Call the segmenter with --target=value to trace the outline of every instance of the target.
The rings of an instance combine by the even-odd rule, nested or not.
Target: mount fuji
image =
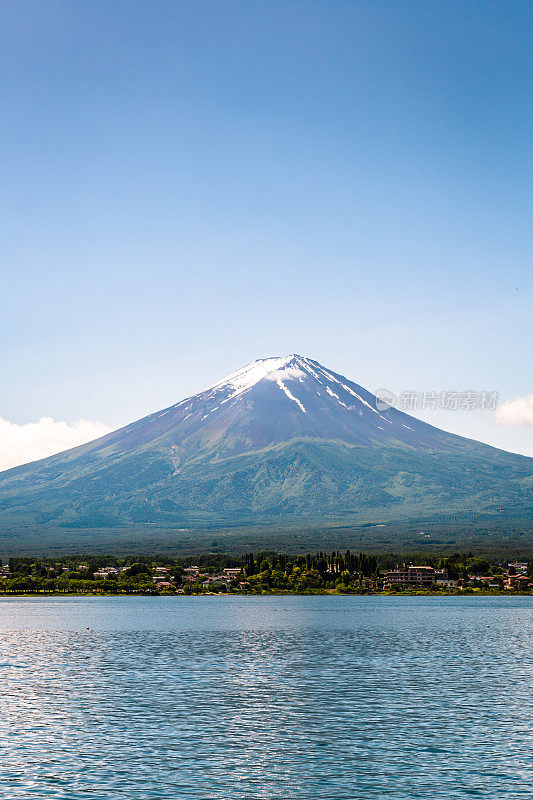
[[[507,452],[437,429],[392,407],[382,410],[371,392],[305,356],[291,356],[259,359],[202,392],[80,447],[0,473],[0,526],[6,531],[10,525],[64,528],[121,528],[126,525],[186,526],[250,524],[289,521],[304,526],[309,522],[331,518],[396,520],[450,514],[456,519],[511,514],[532,521],[533,459]]]

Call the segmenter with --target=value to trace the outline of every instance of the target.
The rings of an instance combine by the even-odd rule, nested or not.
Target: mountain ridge
[[[396,519],[441,513],[522,514],[527,521],[532,519],[533,460],[443,431],[393,408],[380,409],[373,394],[347,378],[302,355],[258,359],[202,391],[79,447],[0,473],[0,524],[104,528],[136,524],[175,525],[266,522],[273,520],[309,521],[340,515],[384,516]]]

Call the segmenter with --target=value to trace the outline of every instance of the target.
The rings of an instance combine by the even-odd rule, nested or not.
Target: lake
[[[533,781],[532,723],[533,719],[533,599],[524,597],[235,597],[13,598],[0,600],[1,755],[0,760],[0,796],[5,800],[20,798],[99,800],[131,798],[135,800],[265,798],[337,800],[427,798],[531,798]]]

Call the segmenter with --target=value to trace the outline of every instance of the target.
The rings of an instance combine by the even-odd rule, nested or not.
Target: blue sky
[[[2,386],[0,416],[14,427],[49,417],[69,423],[82,418],[115,427],[193,393],[257,357],[298,352],[316,359],[372,390],[496,389],[503,400],[532,394],[532,59],[533,8],[530,2],[334,2],[160,2],[28,2],[17,0],[0,5],[0,61],[2,74],[1,291]],[[448,413],[433,422],[506,448],[533,453],[533,425],[495,426],[491,414]]]

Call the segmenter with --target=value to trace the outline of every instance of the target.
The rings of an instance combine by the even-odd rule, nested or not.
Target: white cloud
[[[81,419],[71,424],[48,417],[43,417],[37,422],[18,425],[0,417],[0,471],[22,464],[43,458],[87,442],[104,435],[113,429],[100,422]]]
[[[287,366],[274,371],[264,376],[267,380],[276,381],[280,379],[284,380],[289,379],[298,379],[305,377],[305,373],[299,367],[295,366]]]
[[[503,403],[496,408],[494,417],[496,425],[501,426],[533,426],[533,394],[523,396],[519,396]]]

